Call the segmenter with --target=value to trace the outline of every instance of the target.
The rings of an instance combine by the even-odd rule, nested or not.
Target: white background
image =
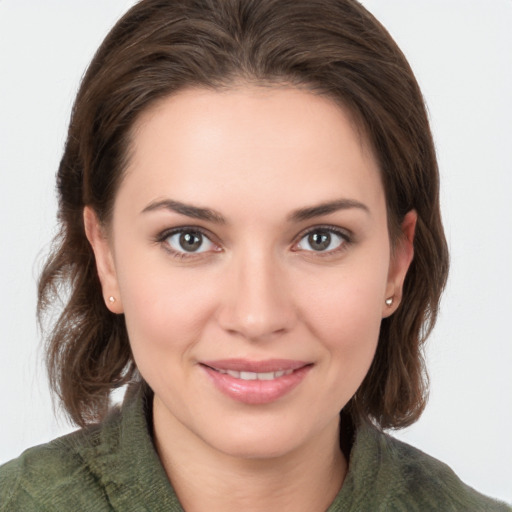
[[[424,92],[430,113],[442,172],[442,207],[452,258],[451,274],[438,325],[430,340],[427,354],[432,384],[430,402],[420,422],[397,435],[450,465],[465,482],[483,492],[512,502],[512,337],[510,323],[512,304],[512,0],[364,0],[364,4],[386,26],[408,57]],[[45,249],[55,230],[54,177],[62,151],[71,105],[82,73],[110,26],[134,2],[127,0],[0,0],[0,411],[0,463],[16,456],[26,447],[46,441],[71,429],[62,418],[55,420],[47,387],[35,317],[37,276]]]

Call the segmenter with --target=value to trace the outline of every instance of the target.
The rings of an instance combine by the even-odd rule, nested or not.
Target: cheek
[[[328,354],[329,365],[328,370],[333,393],[343,393],[341,399],[344,404],[361,384],[372,362],[377,346],[382,316],[382,302],[386,287],[387,266],[375,265],[361,265],[362,273],[354,265],[340,270],[324,281],[304,282],[310,291],[301,307],[302,315],[308,329],[316,339],[320,340]],[[297,292],[297,296],[306,296],[303,290]]]
[[[128,267],[120,276],[120,288],[128,333],[135,358],[142,357],[156,359],[165,352],[186,352],[195,344],[205,323],[210,316],[213,306],[213,289],[191,272],[176,271],[167,265],[153,265],[151,271],[141,269],[147,268],[147,264],[130,273]]]
[[[311,328],[317,329],[329,333],[331,338],[341,337],[345,338],[348,333],[378,333],[382,316],[383,298],[385,294],[387,279],[387,267],[384,263],[372,265],[362,261],[359,265],[348,265],[325,273],[325,276],[307,276],[295,282],[300,283],[300,289],[295,291],[295,296],[302,299],[301,309],[305,318],[309,319]],[[360,337],[356,336],[352,339],[356,343]]]
[[[334,358],[340,358],[342,364],[346,362],[349,372],[358,371],[359,364],[369,366],[377,345],[381,321],[381,309],[380,302],[363,288],[359,287],[352,289],[350,294],[331,293],[322,297],[311,297],[312,306],[310,306],[306,317],[309,324],[310,330],[314,332],[316,338],[321,340]]]

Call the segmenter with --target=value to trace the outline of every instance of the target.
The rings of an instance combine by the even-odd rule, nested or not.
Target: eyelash
[[[161,232],[156,238],[155,241],[163,246],[164,249],[174,258],[181,260],[192,258],[196,258],[203,253],[179,251],[172,248],[167,241],[172,235],[187,233],[196,233],[201,235],[213,244],[217,245],[212,239],[213,237],[203,229],[197,226],[182,226],[184,227],[175,228]],[[219,250],[214,252],[220,252]]]
[[[296,238],[296,242],[292,243],[294,248],[304,239],[311,234],[321,232],[326,232],[340,237],[343,241],[340,246],[328,251],[323,251],[305,250],[302,252],[312,253],[317,257],[327,257],[337,255],[341,252],[346,250],[352,242],[352,234],[346,230],[343,230],[337,227],[328,225],[319,225],[307,229],[299,234]],[[172,235],[187,233],[198,233],[204,237],[213,244],[218,245],[212,239],[213,237],[205,230],[197,226],[184,226],[163,231],[155,238],[155,242],[161,244],[166,251],[174,258],[181,260],[192,258],[196,258],[207,251],[197,253],[197,252],[176,251],[171,247],[167,241]],[[293,252],[300,252],[300,249],[292,249]],[[221,252],[221,250],[213,252]]]
[[[318,225],[308,229],[299,234],[297,238],[298,241],[293,244],[296,246],[305,238],[312,234],[320,232],[325,232],[336,235],[342,239],[340,246],[328,251],[317,251],[311,250],[305,252],[314,254],[317,257],[330,257],[335,256],[348,249],[348,248],[353,242],[352,233],[334,226],[326,225]]]

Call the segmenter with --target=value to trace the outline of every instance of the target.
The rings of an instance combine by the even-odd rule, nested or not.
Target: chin
[[[314,446],[319,438],[323,437],[330,429],[334,435],[338,437],[338,418],[326,428],[312,422],[308,426],[306,418],[298,419],[291,416],[286,417],[281,414],[278,418],[271,416],[255,418],[254,417],[238,418],[228,424],[221,421],[217,423],[214,429],[211,428],[203,432],[202,440],[215,450],[231,457],[249,460],[259,460],[280,458],[292,455],[303,449],[308,449],[308,445]]]
[[[285,457],[296,451],[301,444],[302,439],[297,439],[292,432],[276,432],[275,428],[270,431],[259,429],[257,431],[251,432],[236,432],[226,436],[204,439],[213,448],[227,456],[239,459],[252,460],[267,460]]]

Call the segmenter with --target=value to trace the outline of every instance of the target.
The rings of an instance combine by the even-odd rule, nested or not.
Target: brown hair
[[[425,406],[427,382],[421,349],[435,322],[440,296],[447,277],[448,254],[440,216],[436,156],[421,92],[407,61],[386,30],[356,0],[144,0],[135,5],[113,28],[99,49],[85,74],[72,113],[66,146],[58,172],[59,213],[60,231],[40,278],[38,311],[41,319],[59,296],[64,295],[62,312],[48,333],[47,360],[51,384],[72,420],[81,426],[105,417],[112,389],[139,378],[131,353],[123,315],[112,315],[104,304],[92,250],[85,236],[82,213],[85,205],[90,205],[103,223],[108,223],[114,199],[129,157],[130,131],[139,115],[156,101],[183,88],[194,86],[220,88],[239,80],[266,84],[285,83],[314,90],[341,103],[353,113],[379,161],[387,200],[390,235],[395,239],[403,216],[413,208],[418,212],[414,258],[405,281],[401,305],[394,315],[383,320],[376,355],[365,380],[344,410],[355,423],[368,420],[384,428],[408,426],[418,418]]]

